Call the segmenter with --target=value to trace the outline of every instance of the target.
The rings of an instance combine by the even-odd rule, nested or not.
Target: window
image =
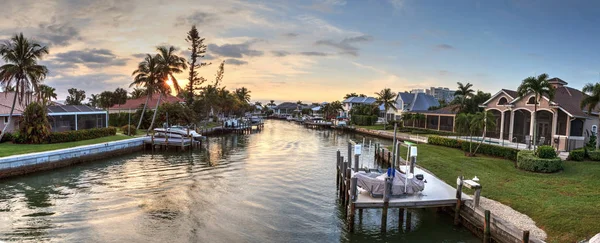
[[[593,134],[597,134],[597,126],[595,125],[593,125],[591,129]]]
[[[10,117],[6,116],[4,118],[4,124],[8,124],[8,120],[10,120],[8,118]]]
[[[506,98],[504,97],[503,97],[499,99],[498,104],[499,105],[506,105],[508,102]]]
[[[533,97],[530,97],[527,103],[527,104],[531,104],[532,105],[536,103],[535,96],[531,96]]]

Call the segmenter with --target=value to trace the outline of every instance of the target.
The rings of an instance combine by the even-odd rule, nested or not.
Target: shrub
[[[518,151],[517,167],[523,170],[535,172],[540,172],[549,173],[556,172],[563,169],[563,165],[561,159],[557,157],[548,159],[544,158],[539,158],[531,151],[526,150]]]
[[[477,151],[477,153],[486,155],[491,156],[504,158],[509,160],[516,161],[517,157],[518,150],[513,148],[499,146],[486,144],[482,144]],[[469,151],[469,142],[461,140],[448,138],[437,136],[429,136],[428,139],[428,144],[437,145],[461,149],[467,152]],[[472,143],[472,149],[474,150],[480,144],[476,143]]]
[[[119,113],[110,113],[109,116],[109,126],[111,126],[120,127],[128,124],[129,120],[129,115],[130,114],[121,112]],[[131,119],[131,124],[138,124],[135,122],[140,120],[134,120],[134,114],[132,114]]]
[[[595,150],[591,151],[587,151],[589,152],[587,153],[589,158],[594,161],[600,161],[600,150]]]
[[[556,152],[553,147],[546,145],[538,147],[536,152],[538,157],[547,159],[556,158],[557,155]]]
[[[437,145],[448,147],[457,148],[462,148],[462,140],[460,140],[448,138],[437,136],[431,136],[429,137],[428,138],[428,144]]]
[[[583,161],[586,153],[584,149],[576,149],[578,150],[574,150],[570,151],[568,159],[570,160],[577,161]]]
[[[51,133],[48,139],[48,143],[60,143],[78,141],[91,139],[109,136],[116,135],[116,128],[112,127],[107,128],[96,128],[92,129],[60,132]]]
[[[369,126],[373,125],[377,122],[378,118],[377,116],[361,115],[352,115],[351,118],[351,122],[356,125],[365,126]]]
[[[18,142],[37,144],[45,143],[50,133],[50,124],[48,118],[47,110],[45,106],[37,102],[33,102],[28,105],[22,115],[22,119],[20,125],[20,133],[21,137]]]
[[[6,132],[2,138],[2,140],[0,140],[0,143],[3,143],[9,141],[13,141],[13,135],[10,133]]]
[[[122,130],[123,134],[131,136],[136,135],[137,133],[136,127],[132,125],[126,125],[121,127],[121,132]]]

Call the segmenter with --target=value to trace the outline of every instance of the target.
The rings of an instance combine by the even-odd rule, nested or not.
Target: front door
[[[539,142],[541,137],[545,137],[544,145],[545,144],[547,144],[549,140],[550,134],[550,123],[548,122],[538,122],[538,134],[536,134],[537,140],[536,142]]]

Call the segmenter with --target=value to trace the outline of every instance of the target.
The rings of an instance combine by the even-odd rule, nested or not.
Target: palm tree
[[[270,100],[269,105],[270,106],[275,106],[275,101],[274,100]]]
[[[181,90],[181,89],[176,78],[175,79],[174,74],[180,73],[187,68],[186,59],[178,56],[174,53],[178,50],[173,46],[165,47],[167,46],[157,46],[158,56],[157,54],[160,69],[162,74],[157,81],[157,85],[159,93],[159,96],[150,126],[148,129],[148,134],[152,128],[154,124],[159,105],[163,95],[170,91],[171,86],[170,88],[166,81],[170,78],[173,87],[178,94]]]
[[[488,111],[479,112],[472,116],[470,123],[470,129],[473,133],[478,132],[482,132],[482,138],[479,143],[475,150],[471,154],[471,156],[474,156],[481,145],[485,140],[487,130],[494,130],[496,125],[495,121],[495,117],[492,112]]]
[[[134,81],[130,85],[130,87],[135,86],[141,87],[145,87],[145,92],[147,97],[145,102],[143,108],[137,127],[138,130],[141,125],[149,99],[153,96],[157,89],[157,84],[162,76],[158,55],[153,56],[148,53],[144,60],[145,61],[140,62],[137,69],[131,74],[134,75]]]
[[[554,87],[548,82],[548,74],[544,73],[536,77],[529,77],[523,80],[517,91],[519,97],[523,98],[528,94],[533,94],[535,97],[534,108],[534,112],[532,116],[534,124],[533,137],[534,150],[536,144],[537,122],[536,117],[537,113],[537,109],[539,102],[544,95],[551,101],[553,100],[555,91]]]
[[[55,93],[56,89],[52,87],[45,85],[41,84],[43,85],[39,85],[38,99],[42,101],[40,102],[45,106],[50,103],[52,99],[57,99],[57,94]]]
[[[250,92],[247,88],[243,87],[242,87],[235,90],[235,93],[238,99],[243,102],[249,103],[251,98],[250,93]]]
[[[412,114],[410,113],[405,112],[401,115],[403,116],[401,117],[404,124],[406,125],[406,122],[410,121],[411,119],[412,121]],[[414,128],[414,123],[413,126]]]
[[[100,102],[100,96],[96,94],[91,94],[91,97],[89,98],[88,99],[89,102],[88,105],[89,106],[96,108]]]
[[[475,90],[471,89],[473,85],[471,83],[467,83],[465,86],[462,82],[457,82],[458,87],[454,94],[454,95],[459,101],[460,106],[459,107],[459,112],[464,112],[466,100],[474,96],[474,91]]]
[[[582,92],[583,92],[588,95],[586,97],[585,95],[580,104],[582,110],[587,108],[588,114],[593,114],[591,113],[600,103],[600,83],[593,84],[589,83],[583,87]]]
[[[48,48],[26,38],[21,33],[11,38],[10,40],[0,46],[0,54],[5,64],[0,67],[0,85],[5,88],[14,86],[15,92],[7,124],[5,125],[0,134],[0,141],[4,135],[12,120],[12,117],[17,100],[21,103],[26,93],[31,91],[38,92],[38,86],[46,76],[48,72],[46,66],[40,65],[36,62],[48,53]]]
[[[384,110],[385,108],[384,115],[384,130],[386,130],[387,120],[387,113],[390,108],[391,108],[395,111],[397,111],[395,99],[397,95],[393,93],[390,88],[386,88],[378,92],[374,93],[379,97],[377,97],[376,104],[379,106],[384,105]]]
[[[134,88],[130,93],[130,98],[132,99],[136,99],[140,98],[144,96],[146,92],[144,89],[138,88]]]

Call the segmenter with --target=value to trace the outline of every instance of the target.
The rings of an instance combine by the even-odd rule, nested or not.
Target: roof
[[[84,105],[53,105],[47,107],[48,111],[48,115],[50,115],[62,113],[105,113],[106,111],[88,106]]]
[[[557,77],[555,77],[553,78],[548,80],[548,82],[551,84],[555,84],[565,85],[569,84],[565,81]]]
[[[15,96],[15,92],[0,92],[0,115],[9,115],[11,110],[13,100]],[[17,99],[14,110],[13,115],[18,116],[24,111],[26,106],[25,103],[20,104]]]
[[[517,91],[510,90],[506,89],[502,89],[502,91],[503,91],[508,95],[512,97],[513,99],[517,97],[518,97],[518,95]]]
[[[294,102],[285,102],[280,104],[274,109],[296,109],[298,108],[298,104]]]
[[[436,106],[440,106],[439,102],[436,98],[431,95],[424,93],[399,93],[397,98],[402,99],[405,105],[402,109],[408,111],[415,111],[419,110],[422,111],[428,111],[429,107]]]
[[[343,103],[364,104],[372,104],[376,102],[376,99],[372,97],[359,97],[353,96],[355,97],[350,97],[343,101]]]
[[[437,114],[457,114],[456,110],[458,110],[458,107],[461,105],[455,104],[454,105],[450,105],[443,107],[439,109],[434,110],[418,111],[416,110],[412,112],[418,113]]]
[[[586,112],[581,108],[581,100],[587,95],[580,91],[576,89],[564,86],[556,88],[555,93],[554,99],[552,101],[560,107],[571,115],[577,117],[583,117],[587,116]]]
[[[137,109],[141,106],[143,106],[146,101],[147,97],[148,96],[144,96],[136,99],[131,99],[127,100],[125,104],[112,106],[110,109],[119,109],[123,110],[132,109]],[[161,103],[180,103],[185,101],[182,98],[176,97],[170,94],[165,94],[167,95],[163,95],[161,99]],[[156,106],[158,100],[159,94],[153,94],[149,100],[147,106],[151,108],[149,109],[154,109]]]

